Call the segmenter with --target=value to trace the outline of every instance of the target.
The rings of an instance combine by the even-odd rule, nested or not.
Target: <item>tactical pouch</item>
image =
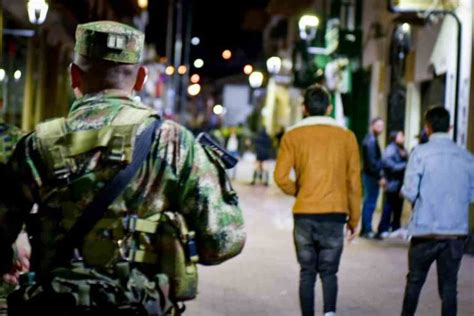
[[[198,260],[197,253],[195,246],[193,233],[188,231],[183,217],[177,213],[171,213],[165,212],[162,217],[156,231],[156,251],[159,255],[157,261],[158,271],[167,275],[170,281],[170,297],[172,301],[185,301],[194,299],[197,294],[198,276],[196,264]]]
[[[108,315],[151,315],[155,316],[176,315],[175,308],[167,298],[168,281],[165,275],[158,275],[150,279],[136,269],[129,272],[124,279],[115,280],[92,269],[78,268],[69,269],[61,268],[53,271],[51,281],[42,285],[34,284],[20,288],[9,296],[8,303],[8,316],[31,315],[44,312],[48,315],[97,315],[101,314]]]

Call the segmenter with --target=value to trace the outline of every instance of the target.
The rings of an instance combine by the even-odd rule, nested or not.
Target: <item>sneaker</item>
[[[334,312],[328,312],[323,314],[325,315],[323,316],[334,316],[337,314]]]
[[[360,236],[361,238],[370,239],[374,239],[376,235],[374,232],[363,232],[365,233],[361,233]]]
[[[381,238],[384,239],[388,238],[390,235],[390,233],[388,232],[382,232],[380,235]]]

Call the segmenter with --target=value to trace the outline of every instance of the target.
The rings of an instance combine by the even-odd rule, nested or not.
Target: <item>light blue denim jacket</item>
[[[402,189],[403,196],[414,204],[413,211],[408,230],[410,235],[415,236],[438,235],[467,235],[469,223],[469,204],[474,202],[474,156],[467,151],[459,147],[444,133],[434,133],[428,143],[416,147],[409,160]]]

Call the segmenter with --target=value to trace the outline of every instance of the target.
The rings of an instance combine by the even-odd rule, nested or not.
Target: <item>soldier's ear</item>
[[[81,69],[76,65],[77,64],[71,63],[69,69],[70,72],[71,86],[74,89],[79,88],[81,87],[82,79],[82,73]]]
[[[144,85],[146,82],[148,75],[148,70],[144,65],[140,66],[138,70],[137,75],[133,89],[133,90],[137,91],[141,91],[142,90]]]

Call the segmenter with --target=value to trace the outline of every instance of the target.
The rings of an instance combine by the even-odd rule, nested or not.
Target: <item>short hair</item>
[[[376,123],[380,121],[384,121],[382,117],[377,117],[373,118],[370,122],[371,127],[372,126]]]
[[[399,132],[402,132],[397,130],[395,131],[391,131],[389,134],[389,141],[391,142],[395,142],[396,139]]]
[[[316,84],[307,88],[304,95],[304,104],[307,110],[311,116],[318,116],[325,115],[330,104],[331,103],[330,98],[330,94],[324,86]]]
[[[75,54],[74,62],[83,72],[88,85],[95,90],[114,89],[126,89],[133,85],[135,82],[139,66],[138,64],[127,64],[98,59],[93,59],[77,54]]]
[[[440,132],[448,132],[450,127],[450,115],[447,109],[442,106],[434,106],[429,109],[425,114],[424,118],[426,124],[430,126],[433,132],[433,133]]]

